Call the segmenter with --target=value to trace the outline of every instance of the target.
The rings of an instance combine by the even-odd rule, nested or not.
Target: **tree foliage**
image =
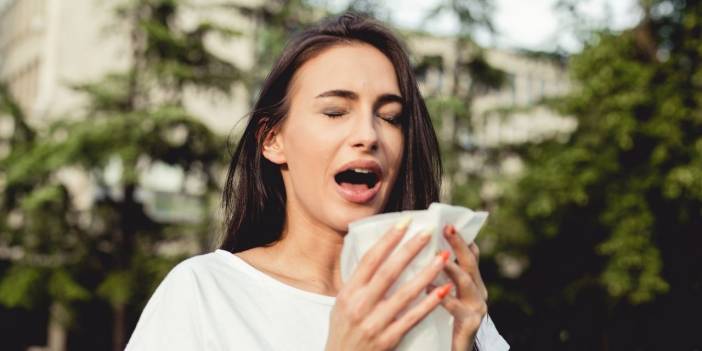
[[[556,349],[693,349],[700,346],[700,340],[687,321],[701,313],[702,253],[702,113],[702,6],[694,1],[648,1],[644,3],[645,15],[638,27],[621,32],[599,31],[580,53],[571,58],[570,68],[576,89],[557,104],[559,111],[577,118],[578,127],[565,143],[554,140],[525,146],[522,151],[528,166],[522,178],[502,199],[496,215],[502,220],[511,218],[516,234],[505,236],[502,250],[526,258],[526,271],[514,279],[503,278],[496,288],[498,300],[494,308],[509,322],[505,327],[517,347]]]
[[[142,187],[142,176],[158,163],[178,168],[201,183],[202,191],[193,194],[201,207],[207,208],[210,195],[218,192],[217,173],[226,155],[224,139],[210,130],[201,120],[187,111],[182,103],[182,92],[187,89],[200,89],[229,94],[231,86],[243,76],[237,67],[209,52],[204,42],[207,35],[235,35],[235,31],[210,23],[202,23],[189,30],[182,28],[176,20],[183,3],[173,0],[151,0],[123,3],[118,9],[118,17],[128,24],[130,40],[130,67],[125,71],[108,73],[102,80],[74,85],[76,90],[87,97],[86,112],[63,118],[46,126],[30,126],[21,110],[4,89],[0,103],[6,116],[13,121],[14,133],[6,143],[8,152],[0,161],[2,188],[0,243],[20,253],[10,257],[12,264],[0,281],[0,303],[10,307],[20,306],[37,308],[51,301],[59,301],[68,308],[82,301],[101,299],[109,303],[113,311],[113,349],[123,349],[127,336],[127,308],[141,310],[144,301],[174,262],[195,252],[183,251],[176,257],[160,254],[159,247],[168,242],[201,242],[212,236],[209,215],[202,217],[200,223],[162,222],[148,213],[143,194],[151,190]],[[65,180],[65,172],[82,174],[93,196],[88,208],[79,208]]]

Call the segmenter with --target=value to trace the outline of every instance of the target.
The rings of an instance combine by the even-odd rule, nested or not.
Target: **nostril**
[[[373,141],[375,142],[359,142],[355,144],[354,143],[354,147],[360,148],[367,149],[371,151],[377,151],[379,147],[377,142]]]

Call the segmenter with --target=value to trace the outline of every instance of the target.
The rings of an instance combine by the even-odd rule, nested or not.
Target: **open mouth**
[[[354,188],[358,188],[358,190],[363,190],[363,186],[366,189],[371,189],[378,183],[379,179],[378,175],[371,170],[367,169],[355,168],[343,171],[335,175],[335,180],[338,184],[342,186]]]
[[[347,164],[341,168],[339,172],[334,175],[334,179],[337,185],[337,191],[343,198],[350,202],[362,204],[371,201],[379,191],[382,180],[382,170],[377,162],[369,160],[358,160]]]

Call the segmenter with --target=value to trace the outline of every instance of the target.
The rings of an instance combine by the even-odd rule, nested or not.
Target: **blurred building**
[[[494,147],[506,144],[516,144],[535,140],[556,134],[569,132],[576,126],[573,119],[563,117],[543,107],[535,106],[544,99],[563,95],[571,89],[566,64],[558,58],[526,52],[494,49],[486,49],[483,54],[490,65],[506,74],[506,82],[501,89],[478,91],[471,107],[474,121],[474,139],[470,142],[485,147]],[[453,71],[457,55],[454,38],[422,35],[409,36],[408,42],[410,49],[418,62],[434,62],[418,78],[424,94],[450,96],[453,89]],[[468,75],[460,79],[459,84],[471,79]]]
[[[442,187],[442,199],[447,200],[455,187],[466,184],[470,176],[479,175],[482,179],[479,193],[484,206],[489,210],[489,204],[503,193],[506,185],[522,172],[523,161],[515,152],[506,152],[513,146],[529,142],[537,142],[546,138],[566,138],[577,126],[574,118],[560,115],[545,106],[543,101],[566,94],[571,90],[565,59],[543,53],[490,49],[481,50],[481,55],[490,66],[504,74],[504,83],[498,88],[470,87],[472,79],[466,70],[454,71],[479,53],[467,50],[459,53],[456,38],[434,36],[423,34],[413,34],[408,37],[408,44],[416,62],[418,79],[423,95],[431,97],[472,96],[471,101],[466,101],[471,114],[470,130],[465,130],[451,124],[448,118],[437,130],[444,140],[449,140],[455,131],[458,143],[466,150],[457,156],[459,171],[452,177],[445,175]],[[498,152],[501,157],[492,159]]]
[[[81,108],[83,101],[81,96],[71,89],[72,84],[96,81],[108,72],[124,70],[130,64],[129,33],[125,25],[115,18],[113,7],[121,2],[117,0],[96,1],[92,0],[0,0],[0,80],[7,82],[12,92],[29,116],[30,122],[38,122],[44,118],[68,118]],[[254,29],[251,20],[232,11],[224,12],[214,7],[191,13],[185,12],[179,19],[184,26],[195,25],[202,15],[213,21],[224,21],[245,35],[226,41],[216,38],[210,38],[211,50],[245,70],[253,64],[252,36],[246,36]],[[237,120],[246,114],[249,98],[245,90],[238,88],[230,98],[204,97],[194,92],[186,92],[186,103],[191,111],[204,119],[215,130],[226,131],[231,129]],[[218,2],[210,0],[190,1],[198,6]],[[259,0],[238,0],[235,2],[255,5]]]
[[[71,87],[76,84],[97,81],[109,72],[124,72],[130,64],[130,41],[127,25],[116,18],[114,8],[121,0],[70,0],[0,0],[0,81],[4,81],[27,115],[29,124],[40,126],[54,119],[71,118],[83,115],[84,97]],[[253,66],[253,24],[251,19],[241,16],[235,11],[221,11],[220,1],[196,0],[189,3],[199,7],[197,11],[183,11],[178,19],[183,26],[196,26],[205,16],[209,21],[220,22],[242,33],[239,37],[228,39],[212,37],[207,39],[207,43],[213,52],[244,70]],[[151,214],[161,220],[174,220],[195,221],[198,216],[194,210],[197,200],[181,191],[188,181],[181,170],[157,164],[149,173],[143,175],[143,196],[150,207]],[[186,91],[183,95],[184,104],[192,114],[201,118],[212,129],[225,134],[234,132],[234,128],[243,126],[239,122],[248,112],[250,97],[244,86],[234,86],[231,96],[207,94],[195,91]],[[67,169],[61,179],[74,191],[74,197],[79,208],[90,206],[97,191],[84,173]],[[236,0],[240,4],[256,7],[258,0]],[[0,125],[0,131],[11,131],[13,127]]]

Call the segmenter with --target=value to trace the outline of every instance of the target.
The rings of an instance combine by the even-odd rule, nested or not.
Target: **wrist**
[[[469,333],[461,335],[454,335],[452,346],[452,351],[471,351],[478,350],[476,340],[477,334],[477,330]]]

